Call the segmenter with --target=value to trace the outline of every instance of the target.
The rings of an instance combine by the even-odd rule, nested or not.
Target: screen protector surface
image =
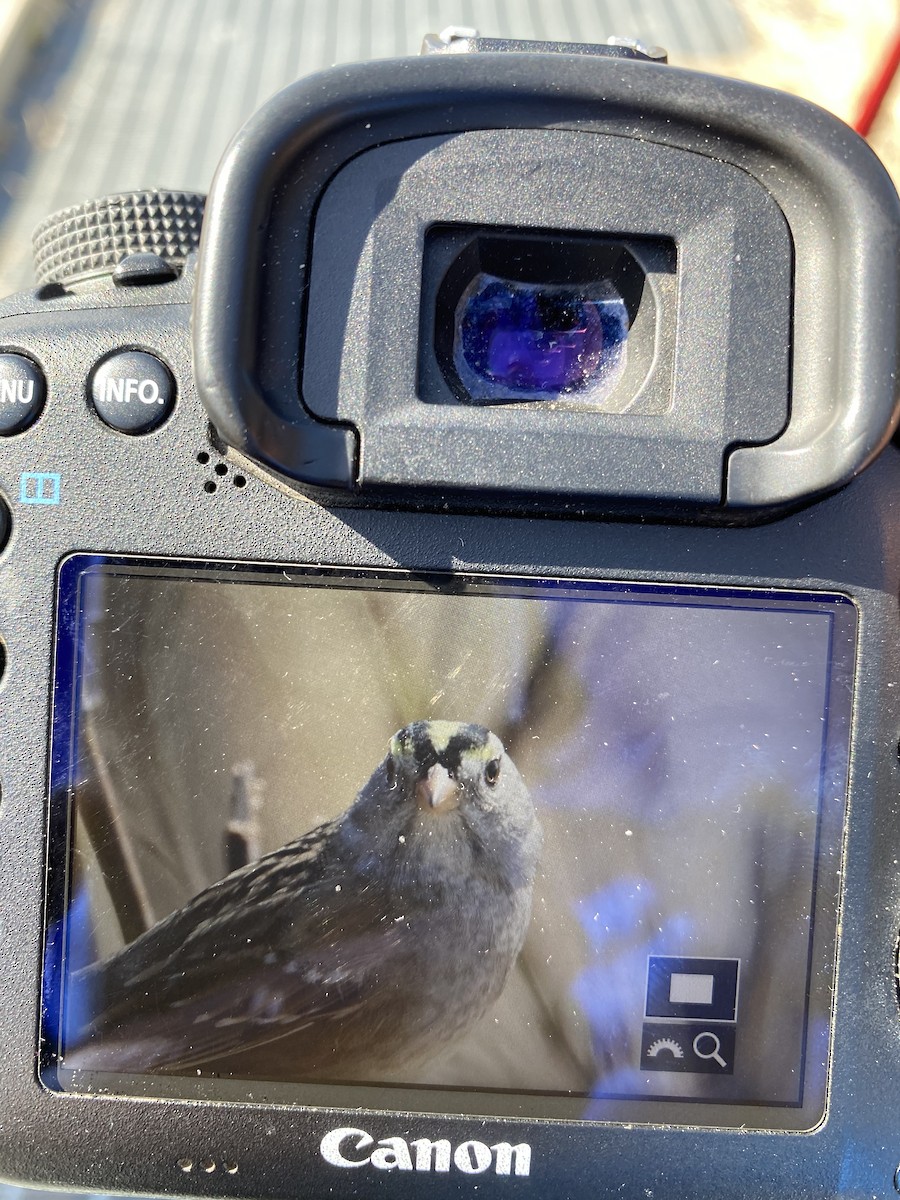
[[[811,1128],[824,1111],[856,621],[854,606],[839,595],[106,558],[72,557],[60,567],[43,1036],[43,1078],[61,1089],[582,1119]]]

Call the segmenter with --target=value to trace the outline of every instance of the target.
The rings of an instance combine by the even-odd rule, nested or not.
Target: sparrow
[[[526,937],[542,837],[534,806],[519,772],[496,735],[478,724],[422,719],[396,732],[385,756],[344,814],[221,879],[107,959],[92,964],[71,976],[69,1012],[88,1015],[65,1033],[62,1061],[66,1067],[96,1071],[206,1075],[287,1081],[366,1079],[426,1060],[472,1026],[499,996]]]

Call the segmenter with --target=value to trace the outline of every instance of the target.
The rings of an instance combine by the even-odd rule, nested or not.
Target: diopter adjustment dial
[[[85,282],[95,277],[113,275],[117,282],[153,282],[179,275],[187,257],[199,244],[205,200],[205,195],[190,192],[151,189],[113,195],[63,209],[47,217],[34,232],[33,245],[35,276],[39,286],[53,283],[67,285]]]

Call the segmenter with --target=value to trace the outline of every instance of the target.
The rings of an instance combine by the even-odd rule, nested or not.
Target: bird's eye
[[[491,786],[495,786],[499,779],[501,766],[500,759],[494,759],[489,761],[485,767],[484,773],[484,777],[487,783]]]

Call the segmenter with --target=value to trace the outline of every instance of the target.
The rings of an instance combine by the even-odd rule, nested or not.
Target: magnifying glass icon
[[[697,1035],[693,1041],[693,1049],[698,1058],[702,1060],[715,1060],[723,1069],[727,1068],[727,1063],[720,1055],[721,1045],[719,1037],[712,1032],[704,1031]],[[701,1049],[701,1044],[705,1045],[707,1049]]]

